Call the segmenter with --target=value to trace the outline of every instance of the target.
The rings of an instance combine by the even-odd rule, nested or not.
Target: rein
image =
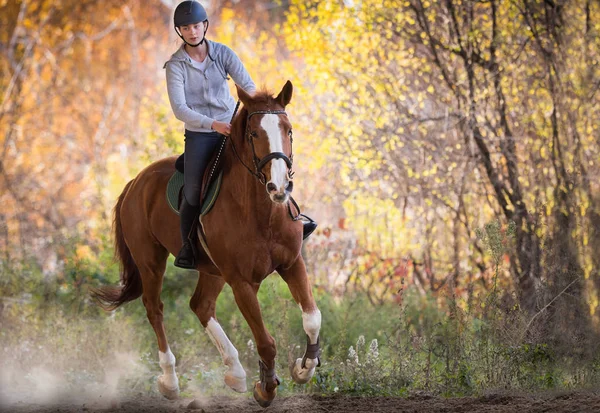
[[[219,149],[215,162],[213,164],[209,178],[209,183],[212,178],[219,162],[219,160],[225,146],[227,140],[227,136],[225,135],[221,135],[223,136],[220,148]],[[230,124],[232,123],[238,110],[240,105],[240,101],[238,100],[231,119]]]

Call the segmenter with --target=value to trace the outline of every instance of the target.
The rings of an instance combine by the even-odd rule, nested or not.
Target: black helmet
[[[201,22],[208,20],[208,16],[206,11],[200,3],[196,1],[182,1],[176,8],[174,14],[174,25],[177,29],[177,27],[184,26]]]

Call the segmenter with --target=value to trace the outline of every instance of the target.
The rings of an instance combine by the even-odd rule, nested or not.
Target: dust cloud
[[[74,358],[70,362],[61,355],[56,356],[51,352],[42,348],[34,349],[29,348],[26,352],[36,352],[32,357],[23,359],[20,353],[23,349],[5,348],[0,363],[0,406],[4,407],[35,404],[45,406],[63,404],[82,405],[98,408],[117,407],[125,393],[129,394],[138,385],[151,375],[139,360],[139,356],[133,353],[115,352],[112,356],[102,359],[99,364],[104,367],[96,374],[82,365],[80,359]],[[27,360],[35,360],[36,364],[27,363]],[[126,392],[122,387],[126,382]]]

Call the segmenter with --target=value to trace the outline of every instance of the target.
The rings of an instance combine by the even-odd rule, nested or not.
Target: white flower
[[[364,347],[365,343],[365,339],[364,335],[360,335],[357,341],[356,346],[358,352],[360,348]]]
[[[377,339],[373,339],[370,344],[369,351],[367,355],[367,360],[371,362],[372,362],[378,359],[379,354],[378,349],[378,343]]]
[[[359,365],[359,361],[357,352],[354,349],[352,345],[349,349],[348,358],[347,363],[350,364],[353,362],[357,365]]]
[[[339,390],[340,389],[336,386],[334,389],[334,393],[335,391],[337,393]]]

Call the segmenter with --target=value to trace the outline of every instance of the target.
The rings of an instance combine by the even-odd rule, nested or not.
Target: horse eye
[[[250,133],[250,137],[255,138],[259,137],[258,136],[258,134],[254,131],[253,131]]]

